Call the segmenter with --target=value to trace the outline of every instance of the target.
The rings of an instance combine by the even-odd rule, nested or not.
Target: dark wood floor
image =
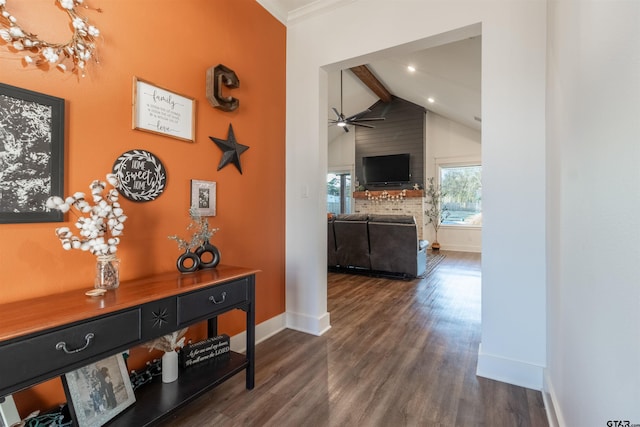
[[[250,392],[244,389],[244,375],[237,376],[176,413],[163,426],[484,426],[489,427],[548,426],[540,392],[477,377],[475,373],[480,335],[480,254],[445,252],[446,258],[427,278],[403,281],[330,273],[328,279],[328,307],[333,328],[320,338],[287,329],[257,346],[256,388]]]

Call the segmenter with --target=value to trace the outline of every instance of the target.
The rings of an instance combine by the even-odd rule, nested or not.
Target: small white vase
[[[162,379],[163,383],[170,383],[178,379],[178,353],[175,351],[164,352],[164,354],[162,357]]]

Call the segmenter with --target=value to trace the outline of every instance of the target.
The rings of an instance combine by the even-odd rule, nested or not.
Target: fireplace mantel
[[[382,196],[385,191],[388,196],[393,197],[399,196],[404,191],[404,198],[420,197],[420,198],[424,197],[424,190],[378,190],[373,191],[359,191],[353,192],[354,199],[368,199],[370,195],[370,197],[378,197]]]

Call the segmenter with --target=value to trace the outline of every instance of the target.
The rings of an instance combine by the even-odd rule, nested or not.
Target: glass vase
[[[114,255],[101,255],[97,257],[96,272],[94,286],[97,289],[113,290],[119,287],[119,276],[120,260]]]

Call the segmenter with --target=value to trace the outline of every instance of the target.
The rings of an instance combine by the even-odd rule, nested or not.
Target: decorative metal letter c
[[[236,110],[239,106],[239,100],[233,97],[224,97],[222,94],[222,86],[225,86],[231,89],[238,88],[240,84],[239,80],[235,72],[222,64],[217,65],[217,66],[209,68],[206,73],[206,96],[210,104],[215,108],[230,112]]]

